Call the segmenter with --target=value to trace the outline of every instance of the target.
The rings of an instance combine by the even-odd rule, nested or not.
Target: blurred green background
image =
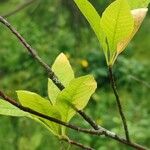
[[[74,4],[72,0],[36,0],[31,5],[8,18],[11,23],[38,52],[45,62],[51,65],[60,52],[64,52],[68,57],[74,69],[76,76],[88,74],[93,74],[98,84],[98,88],[85,110],[85,112],[91,116],[101,125],[121,135],[124,134],[120,117],[119,117],[114,96],[110,87],[107,72],[107,68],[102,50],[99,47],[98,41],[95,36],[89,25]],[[150,59],[150,14],[148,14],[140,30],[124,52],[119,57],[114,67],[114,70],[117,81],[118,88],[124,109],[125,114],[127,119],[132,140],[144,145],[150,147],[150,90],[149,82],[150,84]],[[43,96],[47,97],[47,76],[37,62],[32,59],[26,50],[8,30],[4,26],[0,24],[0,88],[2,89],[11,96],[16,97],[15,91],[19,89],[27,90],[39,93]],[[25,118],[15,118],[0,116],[0,150],[53,150],[66,149],[68,145],[59,141],[43,127],[35,122]],[[98,150],[106,150],[111,149],[120,150],[130,150],[130,148],[110,139],[103,137],[99,138],[79,133],[69,130],[69,134],[71,138],[90,146]],[[0,14],[3,15],[13,10],[27,0],[0,0]],[[92,4],[98,9],[100,14],[111,1],[109,0],[91,0]],[[71,122],[86,127],[90,127],[82,119],[78,114]],[[70,150],[77,150],[77,147],[71,147]]]

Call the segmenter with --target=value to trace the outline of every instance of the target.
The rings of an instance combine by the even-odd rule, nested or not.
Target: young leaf
[[[62,53],[56,58],[56,59],[53,65],[52,64],[52,69],[55,73],[59,79],[63,84],[66,87],[73,78],[74,80],[74,73],[70,64],[66,56]],[[56,86],[51,80],[50,78],[48,81],[48,92],[49,98],[54,105],[57,97],[57,96],[60,91]]]
[[[45,99],[38,95],[38,94],[27,91],[17,91],[18,98],[20,102],[23,106],[28,107],[43,114],[56,118],[60,119],[61,117],[59,113],[59,112],[56,107],[52,106],[49,101]],[[52,133],[56,135],[62,134],[61,133],[61,129],[60,125],[58,125],[55,123],[49,121],[45,119],[38,117],[34,115],[31,115],[36,118],[37,118],[41,121],[47,126],[50,128]]]
[[[118,43],[117,48],[117,55],[119,55],[125,48],[131,40],[136,33],[140,27],[147,13],[148,9],[146,8],[140,8],[138,9],[132,10],[131,13],[134,19],[134,29],[132,33],[126,38],[122,41]]]
[[[150,0],[128,0],[129,6],[130,4],[131,9],[144,8],[148,7],[148,6],[150,2]]]
[[[56,105],[58,107],[60,111],[62,116],[62,120],[67,122],[72,118],[75,113],[75,112],[72,108],[72,106],[77,108],[78,110],[82,110],[87,104],[91,96],[94,92],[97,86],[95,81],[93,77],[94,76],[88,75],[86,76],[80,77],[72,80],[69,85],[69,86],[64,89],[58,96],[57,98]]]
[[[103,32],[100,26],[100,22],[101,20],[100,16],[96,10],[88,0],[74,0],[74,1],[78,7],[89,23],[91,27],[95,33],[99,41],[103,48],[104,50],[106,46],[105,41],[105,37]]]
[[[50,100],[53,105],[56,103],[56,99],[60,91],[59,88],[55,85],[51,79],[48,79],[48,96]]]
[[[69,83],[74,77],[74,73],[70,64],[66,56],[62,53],[56,58],[56,59],[53,65],[52,64],[52,69],[60,80],[65,87],[69,84]]]
[[[130,35],[132,33],[133,29],[133,27],[134,23],[133,18],[130,12],[130,8],[128,2],[125,0],[116,0],[116,1],[109,5],[104,12],[101,19],[101,26],[107,37],[109,49],[109,53],[110,57],[109,63],[111,64],[111,62],[117,50],[117,43],[119,42]]]
[[[2,99],[0,99],[0,115],[10,116],[17,117],[27,117],[39,123],[49,130],[49,131],[54,133],[55,135],[59,136],[61,136],[53,132],[50,125],[48,124],[50,123],[43,122],[46,120],[39,120],[41,119],[36,116],[32,115],[29,113],[23,111],[13,105]]]
[[[3,115],[7,116],[20,117],[27,117],[34,120],[35,121],[41,124],[45,127],[50,131],[52,130],[49,128],[49,127],[36,117],[35,117],[29,113],[23,111],[13,105],[2,99],[0,99],[0,114]]]
[[[32,116],[28,113],[23,111],[16,107],[4,100],[0,99],[0,114],[3,115],[9,116],[22,117],[30,117]]]

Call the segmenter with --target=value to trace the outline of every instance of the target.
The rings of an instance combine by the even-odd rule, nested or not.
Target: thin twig
[[[37,60],[41,66],[45,69],[49,76],[49,77],[59,89],[62,89],[60,90],[64,89],[64,87],[58,79],[57,77],[48,65],[40,58],[35,49],[32,48],[26,41],[16,30],[16,29],[11,26],[11,24],[2,17],[0,15],[0,22],[6,26],[19,40],[24,47],[25,47],[35,60]]]
[[[61,138],[61,140],[62,140],[69,143],[69,144],[74,145],[81,148],[81,149],[88,150],[95,150],[93,148],[89,147],[86,146],[82,144],[72,140],[65,138]]]
[[[132,75],[129,75],[130,78],[142,84],[148,88],[150,88],[150,84],[147,82],[140,79],[139,78]]]
[[[101,127],[101,129],[99,130],[87,129],[81,128],[77,126],[73,125],[69,123],[66,123],[60,120],[46,115],[38,112],[34,110],[30,109],[32,108],[25,107],[18,103],[13,99],[9,97],[0,90],[0,97],[1,97],[6,101],[23,111],[37,116],[48,120],[56,123],[69,128],[79,132],[87,133],[88,134],[100,136],[103,135],[106,137],[108,137],[117,141],[119,141],[119,142],[134,148],[138,150],[146,150],[148,149],[144,147],[135,143],[130,142],[125,139],[106,129]]]
[[[94,128],[92,129],[98,130],[102,128],[98,125],[96,123],[93,119],[84,112],[82,110],[78,110],[75,106],[72,106],[72,107],[75,111],[79,113],[79,115],[81,115],[85,121],[86,120],[91,126],[92,127]]]
[[[35,60],[37,60],[41,66],[45,69],[48,74],[49,77],[57,87],[61,90],[63,90],[65,88],[61,82],[60,82],[55,74],[49,66],[40,58],[35,49],[32,48],[26,41],[17,31],[16,29],[11,26],[11,25],[7,20],[0,16],[0,22],[6,26],[19,40],[24,47],[25,47]],[[91,118],[83,112],[84,111],[78,110],[76,108],[76,110],[85,120],[86,121],[96,130],[98,130],[98,126],[92,118]]]
[[[109,68],[108,66],[110,80],[113,91],[116,98],[116,100],[119,111],[122,121],[124,128],[125,133],[127,141],[130,141],[128,128],[126,119],[124,114],[123,111],[120,99],[116,86],[115,80],[113,75],[112,68],[110,65]]]
[[[4,18],[7,18],[15,14],[23,9],[27,7],[31,4],[37,0],[30,0],[28,1],[24,2],[26,3],[20,4],[19,7],[18,5],[16,9],[11,11],[7,13],[2,15]]]

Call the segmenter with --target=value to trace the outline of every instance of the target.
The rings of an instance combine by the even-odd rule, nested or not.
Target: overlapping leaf
[[[102,30],[100,25],[101,19],[101,18],[97,11],[96,10],[88,0],[74,0],[74,1],[78,7],[89,23],[91,27],[95,33],[98,39],[104,50],[105,50],[106,45],[105,42],[105,36]]]
[[[34,120],[35,121],[36,121],[41,124],[49,130],[51,131],[51,129],[44,123],[36,117],[35,117],[29,113],[23,111],[13,105],[2,99],[0,99],[0,114],[3,115],[7,116],[20,117],[27,117]]]
[[[63,84],[66,87],[73,78],[74,80],[74,73],[70,64],[66,56],[62,53],[56,58],[56,59],[53,65],[52,64],[52,69],[55,73],[59,79]],[[60,91],[57,86],[53,83],[51,79],[48,79],[48,92],[49,98],[53,104],[55,104],[57,96]]]
[[[139,27],[143,20],[141,19],[137,26],[137,18],[134,18],[134,14],[131,15],[131,9],[139,8],[143,8],[147,7],[150,2],[150,0],[116,0],[108,6],[102,15],[101,19],[100,16],[92,5],[88,0],[74,0],[77,5],[78,6],[82,13],[90,24],[99,40],[103,48],[106,59],[108,65],[113,65],[119,53],[125,48],[132,38],[133,36],[137,31]],[[141,16],[137,16],[140,18],[145,17]]]
[[[69,121],[75,114],[76,113],[74,109],[72,109],[72,105],[73,105],[78,109],[83,109],[86,105],[92,93],[95,89],[96,87],[96,83],[93,78],[92,76],[87,76],[75,79],[74,78],[74,73],[69,62],[67,58],[64,54],[61,53],[56,59],[52,67],[53,70],[59,78],[64,84],[65,85],[65,89],[62,91],[59,90],[54,84],[51,80],[49,80],[48,85],[48,92],[50,100],[52,101],[54,106],[56,106],[61,114],[61,120],[66,121],[64,122],[69,122]],[[64,129],[64,127],[61,128]]]
[[[91,96],[94,92],[96,88],[96,83],[93,77],[94,76],[88,75],[87,76],[83,76],[72,80],[69,85],[69,86],[64,89],[58,96],[57,99],[56,104],[58,107],[61,113],[63,121],[64,121],[68,122],[73,116],[75,114],[75,110],[72,109],[72,107],[74,107],[78,109],[78,110],[82,110],[87,104]]]
[[[38,94],[27,91],[17,91],[18,98],[20,102],[23,106],[28,107],[43,114],[59,119],[61,119],[61,117],[59,113],[59,112],[56,107],[51,105],[50,103],[51,102],[47,100],[38,95]],[[33,117],[36,117],[51,129],[51,133],[52,132],[56,135],[62,134],[61,133],[61,129],[60,125],[57,124],[49,121],[45,119],[35,116]]]
[[[117,55],[119,55],[125,48],[131,40],[138,30],[142,23],[147,13],[148,9],[146,8],[141,8],[133,10],[132,9],[131,13],[134,19],[134,29],[132,33],[126,38],[118,43],[117,48]]]
[[[130,35],[132,33],[133,29],[133,27],[134,23],[133,18],[130,12],[130,8],[127,1],[125,0],[116,0],[116,1],[109,5],[104,12],[101,19],[101,26],[107,37],[108,43],[108,51],[109,59],[108,61],[111,65],[111,61],[112,61],[117,49],[117,46],[118,42],[119,42]]]
[[[55,71],[56,72],[58,77],[62,80],[64,85],[66,86],[64,90],[62,91],[59,90],[53,95],[50,94],[49,98],[55,98],[55,101],[54,101],[50,99],[53,103],[37,94],[32,92],[20,90],[21,91],[17,91],[18,99],[22,106],[27,107],[33,110],[51,117],[56,118],[65,122],[69,122],[71,118],[75,115],[76,111],[73,109],[75,108],[79,110],[82,110],[87,104],[91,96],[94,92],[96,88],[96,83],[93,77],[94,76],[89,75],[77,78],[74,78],[74,74],[69,62],[64,54],[60,54],[57,58],[53,65],[53,71]],[[24,112],[21,110],[5,101],[1,100],[0,103],[0,114],[6,115],[19,116],[25,116],[30,118],[42,124],[43,125],[55,135],[59,136],[66,135],[65,131],[65,127],[62,126],[38,116],[28,113]],[[50,89],[54,87],[54,84],[49,82],[49,91],[54,91],[57,89]]]
[[[0,100],[0,114],[3,115],[11,116],[22,117],[31,117],[31,115],[30,114],[23,111],[9,103],[8,102],[1,99]]]
[[[128,0],[129,6],[130,4],[131,9],[144,8],[148,7],[148,5],[150,2],[150,0]]]

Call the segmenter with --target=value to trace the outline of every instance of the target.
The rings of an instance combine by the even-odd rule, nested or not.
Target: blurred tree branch
[[[72,140],[65,138],[60,139],[62,140],[69,143],[69,144],[74,145],[83,149],[88,150],[95,150],[93,148],[85,146],[82,144]]]
[[[145,81],[142,80],[135,76],[131,75],[129,75],[130,78],[142,84],[148,88],[150,88],[150,84]]]
[[[19,5],[13,10],[4,14],[1,15],[5,18],[6,18],[11,16],[17,13],[30,5],[36,1],[37,0],[28,0],[22,4]]]

